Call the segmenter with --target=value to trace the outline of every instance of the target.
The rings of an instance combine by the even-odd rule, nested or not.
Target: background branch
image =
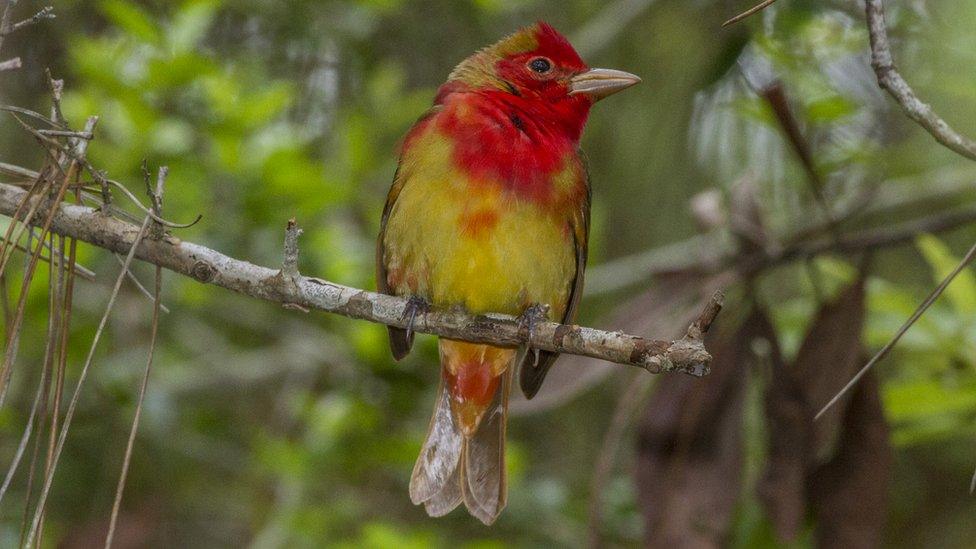
[[[866,0],[865,6],[871,49],[871,63],[877,77],[879,85],[889,93],[899,104],[907,115],[930,133],[937,141],[956,153],[972,160],[976,160],[976,142],[959,134],[934,111],[931,106],[920,100],[911,87],[900,74],[893,63],[884,15],[883,0]]]

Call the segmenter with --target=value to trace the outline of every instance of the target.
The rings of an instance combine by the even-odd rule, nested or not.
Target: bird
[[[593,103],[640,82],[639,77],[623,71],[588,67],[567,39],[549,24],[541,21],[521,29],[461,61],[438,89],[432,106],[407,132],[400,147],[398,165],[382,214],[376,253],[377,288],[382,293],[408,298],[411,317],[424,308],[435,307],[475,314],[502,313],[517,316],[531,328],[541,320],[573,322],[580,302],[587,254],[591,195],[587,170],[578,144]],[[410,499],[433,517],[445,515],[463,503],[470,514],[490,526],[506,506],[505,438],[509,395],[517,368],[520,388],[528,399],[537,393],[557,353],[503,347],[439,338],[438,345],[441,373],[435,409],[409,484]],[[392,354],[397,361],[408,354],[414,337],[411,328],[388,327]]]

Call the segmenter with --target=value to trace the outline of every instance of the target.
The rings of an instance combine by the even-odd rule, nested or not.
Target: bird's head
[[[560,112],[578,112],[584,119],[592,103],[640,82],[640,78],[630,73],[609,69],[589,69],[567,39],[547,23],[541,22],[522,29],[462,61],[452,72],[446,84],[441,88],[438,99],[457,91],[487,91],[507,93],[531,101],[540,101]]]

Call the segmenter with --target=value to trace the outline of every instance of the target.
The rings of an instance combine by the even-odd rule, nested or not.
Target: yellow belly
[[[418,295],[441,307],[461,306],[473,313],[498,312],[518,315],[532,303],[550,304],[552,318],[561,318],[566,306],[576,269],[574,240],[567,223],[545,212],[536,204],[517,201],[498,188],[472,188],[468,185],[445,182],[417,180],[404,185],[388,219],[384,242],[385,259],[391,288],[399,295]]]

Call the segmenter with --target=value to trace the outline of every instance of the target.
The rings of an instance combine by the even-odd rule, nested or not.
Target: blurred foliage
[[[163,212],[173,220],[204,219],[176,235],[267,266],[279,262],[285,220],[294,215],[303,227],[301,271],[348,285],[372,288],[373,240],[395,162],[398,139],[429,104],[436,87],[461,58],[525,23],[544,18],[573,37],[595,37],[591,24],[610,15],[610,40],[584,53],[593,65],[618,67],[643,75],[646,83],[595,108],[583,142],[590,161],[595,197],[591,264],[688,237],[696,232],[685,203],[699,190],[718,187],[728,198],[746,173],[760,185],[762,219],[777,236],[820,216],[802,171],[757,88],[780,79],[808,138],[830,203],[842,211],[866,192],[921,192],[944,178],[973,179],[976,169],[937,146],[878,91],[866,57],[867,35],[855,2],[786,1],[725,32],[718,25],[741,2],[492,0],[413,2],[402,0],[257,1],[66,0],[56,5],[57,18],[8,37],[3,56],[22,55],[26,67],[0,80],[1,102],[47,111],[43,67],[66,80],[64,115],[77,127],[92,113],[101,116],[90,154],[94,164],[138,190],[141,162],[171,167]],[[381,326],[322,315],[286,311],[166,274],[163,301],[168,305],[123,507],[122,522],[141,524],[156,546],[355,547],[428,547],[577,546],[586,539],[590,476],[618,392],[605,383],[562,407],[513,420],[509,432],[510,505],[494,528],[484,528],[460,512],[432,521],[406,497],[408,480],[427,422],[438,377],[434,341],[424,337],[409,360],[392,363]],[[966,546],[976,533],[966,492],[976,452],[976,278],[969,270],[880,366],[897,455],[888,538],[892,546]],[[127,287],[103,342],[55,483],[44,541],[50,546],[105,528],[145,354],[150,310],[144,297]],[[976,80],[973,37],[976,4],[937,0],[889,7],[899,66],[927,99],[958,128],[976,128]],[[867,346],[880,348],[976,235],[970,228],[945,235],[920,235],[914,244],[878,253],[868,285]],[[857,276],[851,258],[824,256],[809,264],[786,265],[767,274],[758,285],[788,354],[795,353],[818,303]],[[20,438],[42,355],[46,285],[43,273],[34,285],[11,401],[0,413],[3,464]],[[118,264],[98,250],[82,245],[79,260],[100,275],[77,289],[71,368],[81,363]],[[610,544],[637,545],[643,534],[626,451],[623,466],[608,485],[605,533]],[[755,547],[774,544],[757,502],[749,497],[736,515],[734,546]],[[35,167],[42,158],[12,121],[0,121],[0,160]],[[17,544],[26,483],[18,480],[0,506],[0,545]],[[746,428],[750,459],[761,460],[763,428],[755,387]],[[627,295],[587,300],[584,321],[626,299]],[[934,212],[948,205],[935,199],[922,208]],[[882,222],[919,215],[917,207]],[[952,197],[953,203],[976,199],[972,192]],[[632,19],[624,6],[640,6]]]

